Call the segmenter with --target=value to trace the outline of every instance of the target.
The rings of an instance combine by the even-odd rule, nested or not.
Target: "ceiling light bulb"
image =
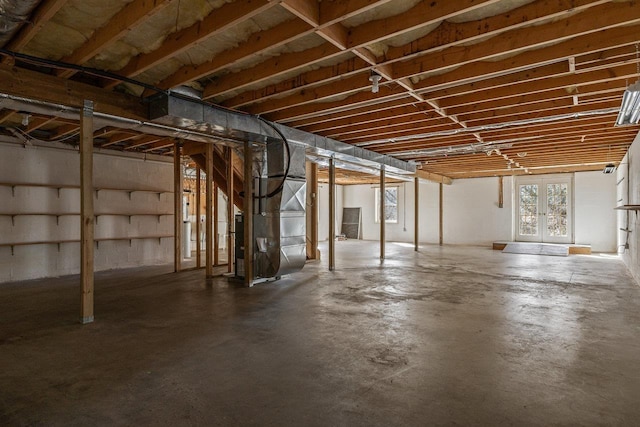
[[[22,116],[21,124],[24,126],[28,126],[30,121],[30,115],[25,113]]]

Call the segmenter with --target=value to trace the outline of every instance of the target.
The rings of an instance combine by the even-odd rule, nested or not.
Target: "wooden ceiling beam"
[[[242,22],[249,19],[279,3],[277,1],[263,0],[238,0],[224,5],[214,10],[202,20],[188,27],[168,35],[159,48],[149,53],[140,54],[133,58],[121,69],[117,73],[125,77],[131,78],[189,49],[205,39],[221,33]],[[108,82],[105,87],[112,87],[119,82]]]
[[[95,30],[88,40],[75,50],[74,52],[62,59],[62,62],[77,64],[82,64],[88,61],[103,50],[108,48],[150,17],[166,8],[173,0],[135,0],[126,5],[118,12],[103,26]],[[68,78],[75,74],[76,70],[58,70],[56,73],[59,77]]]
[[[290,95],[297,92],[302,88],[314,87],[314,82],[332,82],[365,70],[369,64],[365,61],[358,57],[354,57],[341,62],[333,66],[323,67],[304,73],[296,78],[290,79],[254,90],[250,90],[228,99],[224,100],[219,104],[231,108],[237,108],[277,96]]]
[[[640,31],[640,24],[627,27],[609,29],[593,34],[588,34],[584,36],[578,36],[544,49],[533,50],[519,54],[507,59],[495,61],[479,61],[468,67],[459,67],[458,69],[422,79],[415,84],[415,90],[428,98],[430,93],[450,87],[483,80],[525,70],[533,67],[556,62],[566,62],[566,58],[577,55],[598,52],[610,46],[635,44],[637,30]]]
[[[374,105],[367,107],[360,107],[329,114],[309,117],[304,119],[282,120],[283,123],[289,123],[290,126],[298,128],[305,128],[314,126],[318,126],[322,129],[331,129],[334,122],[338,120],[357,120],[355,121],[365,120],[369,117],[379,116],[387,109],[399,107],[408,107],[414,104],[419,105],[427,104],[415,102],[417,101],[407,95],[383,101]]]
[[[339,22],[377,7],[389,2],[390,0],[340,0],[338,1],[323,1],[319,2],[319,23],[322,25],[330,25],[334,23]]]
[[[240,89],[292,71],[298,70],[321,60],[332,58],[344,53],[339,49],[327,42],[318,46],[299,52],[286,53],[267,60],[241,72],[229,74],[221,76],[205,87],[203,97],[207,99],[221,96],[231,91]]]
[[[0,112],[0,124],[6,122],[4,121],[9,121],[7,120],[17,112],[15,110],[7,109],[1,111]]]
[[[420,61],[413,60],[409,61],[394,63],[394,78],[399,79],[422,73],[427,70],[431,72],[440,71],[477,61],[491,59],[504,54],[522,52],[533,47],[539,47],[549,43],[557,38],[566,39],[573,43],[577,35],[598,32],[600,38],[602,33],[592,27],[593,23],[584,23],[586,17],[576,18],[579,14],[565,20],[543,25],[534,33],[527,28],[516,30],[508,33],[511,37],[495,40],[491,39],[474,45],[452,48],[439,53],[432,58],[420,57]],[[615,11],[598,22],[604,28],[616,26],[628,22],[640,22],[640,8],[629,8],[626,3],[620,3],[615,5]],[[534,51],[545,51],[544,55],[548,56],[557,61],[557,49],[555,45]],[[287,114],[296,114],[294,107],[287,110],[282,110],[277,113],[278,119],[290,118]],[[333,93],[338,96],[339,91],[328,87],[324,93],[326,97]],[[461,67],[475,69],[474,74],[480,73],[481,65],[472,67]],[[535,53],[527,51],[523,56],[535,57]],[[600,5],[589,10],[589,16],[593,12],[599,10]],[[417,89],[425,86],[416,84],[416,90],[420,93]],[[505,75],[505,69],[501,68],[500,73]],[[571,27],[571,32],[565,29]],[[548,62],[549,59],[538,63]]]
[[[157,84],[161,89],[170,89],[191,81],[197,80],[211,74],[232,66],[244,59],[276,48],[312,32],[314,30],[305,22],[298,19],[286,21],[267,30],[254,33],[244,42],[232,48],[219,53],[209,61],[201,64],[184,66]]]
[[[575,1],[562,0],[551,5],[545,2],[546,7],[541,7],[538,2],[524,6],[504,15],[467,23],[457,24],[444,23],[437,29],[420,39],[402,47],[392,48],[379,60],[366,60],[365,63],[373,64],[378,63],[376,68],[387,66],[390,67],[393,62],[403,60],[410,53],[414,55],[422,54],[476,39],[480,37],[486,37],[490,34],[498,34],[508,29],[518,28],[546,18],[558,16],[570,10],[574,11],[598,4],[603,1],[581,0],[578,5]],[[272,88],[262,94],[246,93],[239,95],[224,105],[234,108],[249,102],[263,102],[275,96],[284,93],[276,88]],[[313,75],[303,74],[302,79],[307,84],[325,84],[338,77],[348,77],[344,70],[336,70],[333,75],[328,76],[317,73]],[[362,32],[370,37],[359,46],[350,46],[355,50],[367,44],[376,39],[376,34],[386,30],[384,25],[378,25],[376,29]],[[450,11],[451,7],[458,6],[456,2],[436,3],[435,8],[446,9]],[[390,18],[396,20],[394,25],[399,26],[403,25],[405,18],[403,13]],[[367,65],[363,64],[359,69],[351,69],[350,74],[368,70]],[[292,80],[287,86],[292,87],[300,87]],[[424,2],[415,7],[424,8]],[[361,27],[350,29],[352,33]],[[419,51],[415,51],[417,45],[421,47]]]
[[[590,8],[587,12],[579,13],[562,20],[537,26],[535,32],[528,28],[522,28],[504,33],[502,37],[495,37],[479,43],[469,46],[452,47],[439,52],[435,55],[425,55],[406,61],[394,63],[393,70],[395,79],[414,76],[429,72],[444,71],[448,69],[476,62],[489,60],[509,54],[516,54],[541,49],[554,51],[554,47],[548,45],[570,40],[576,37],[600,32],[603,30],[640,22],[640,7],[634,2],[623,3],[609,3]],[[554,56],[558,59],[559,55]]]
[[[59,104],[71,107],[82,108],[83,100],[88,99],[94,101],[94,111],[127,118],[147,120],[147,106],[143,104],[139,98],[123,94],[107,91],[97,87],[21,68],[4,65],[0,65],[0,93],[23,97],[29,99]]]
[[[19,52],[37,35],[45,24],[66,4],[68,0],[42,0],[33,13],[28,22],[23,25],[17,33],[3,48],[10,51]],[[4,58],[2,63],[7,64],[11,63],[10,58]]]
[[[469,127],[471,127],[513,122],[522,120],[537,119],[567,114],[584,113],[611,108],[620,107],[620,100],[617,101],[607,101],[596,103],[575,106],[566,101],[552,101],[548,103],[543,102],[531,107],[533,111],[526,108],[515,108],[507,112],[494,112],[487,114],[487,112],[472,114],[463,118]]]
[[[290,109],[284,109],[272,113],[267,116],[271,121],[280,121],[284,123],[288,121],[297,120],[334,113],[338,113],[355,108],[373,105],[406,97],[406,92],[401,88],[397,87],[393,88],[385,87],[380,87],[379,93],[374,94],[369,91],[362,91],[347,97],[345,99],[308,104]]]
[[[352,29],[349,36],[349,48],[375,43],[422,27],[440,23],[451,17],[472,11],[479,8],[486,7],[499,1],[493,0],[488,1],[464,0],[462,1],[421,1],[411,8],[391,17],[370,21]]]
[[[124,150],[133,150],[138,148],[144,146],[160,141],[167,138],[163,136],[149,135],[144,135],[134,140],[131,144],[124,147]]]
[[[105,148],[111,146],[127,141],[138,138],[140,134],[125,132],[118,132],[111,136],[108,141],[102,144],[100,148]]]
[[[342,118],[337,118],[333,121],[323,122],[307,126],[300,126],[298,127],[312,133],[321,133],[324,135],[333,137],[338,134],[356,132],[368,129],[375,129],[386,126],[390,126],[414,119],[418,121],[426,120],[439,119],[443,118],[439,114],[435,113],[432,108],[425,103],[416,103],[396,106],[398,104],[393,104],[387,107],[379,108],[382,104],[378,104],[378,109],[370,114],[364,115],[352,115]]]
[[[589,92],[588,87],[600,83],[609,83],[613,82],[617,84],[622,80],[632,78],[638,73],[634,64],[625,66],[567,75],[528,82],[515,83],[511,85],[488,89],[488,93],[484,91],[465,95],[446,98],[439,98],[439,104],[451,114],[458,114],[462,108],[476,110],[483,108],[480,104],[486,104],[490,109],[492,104],[499,100],[505,100],[539,94],[544,97],[551,92],[560,90],[570,95],[583,93],[583,87],[585,92]]]

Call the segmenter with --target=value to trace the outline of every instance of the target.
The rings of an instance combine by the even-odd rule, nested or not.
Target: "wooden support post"
[[[504,205],[503,186],[503,176],[499,176],[499,180],[498,199],[498,207],[503,209]]]
[[[440,183],[439,186],[439,245],[443,245],[443,183]]]
[[[231,147],[227,147],[227,194],[228,198],[227,221],[227,254],[228,262],[227,269],[228,273],[233,273],[233,265],[235,257],[234,254],[235,220],[234,215],[234,171],[233,167],[234,161],[234,152]]]
[[[329,161],[329,270],[332,271],[335,269],[335,237],[336,239],[335,222],[335,168],[334,159],[332,156]]]
[[[213,276],[213,235],[212,223],[213,201],[212,193],[213,173],[214,166],[213,163],[213,144],[209,143],[206,146],[206,151],[205,155],[206,161],[206,167],[207,173],[205,186],[206,196],[205,205],[206,203],[205,220],[205,249],[206,277],[209,278]]]
[[[94,322],[94,217],[93,194],[93,102],[85,100],[80,119],[81,124],[80,133],[80,168],[81,212],[81,270],[80,274],[81,282],[81,313],[80,320],[82,324]]]
[[[318,197],[318,165],[315,163],[307,161],[307,199],[306,224],[307,228],[306,232],[307,236],[307,259],[319,259],[318,242],[318,205],[317,201]]]
[[[385,260],[385,228],[386,224],[385,205],[386,196],[385,179],[385,169],[383,164],[380,170],[380,204],[379,208],[380,216],[380,260]]]
[[[414,251],[419,251],[419,178],[415,176],[414,181]]]
[[[201,170],[199,166],[196,166],[196,183],[195,218],[196,249],[196,267],[199,268],[201,267],[201,238],[200,240],[201,232],[201,214],[200,216],[201,208]]]
[[[183,200],[183,186],[181,158],[181,146],[180,142],[176,140],[174,143],[174,272],[178,272],[181,271],[181,260],[182,262],[181,246],[183,214],[182,212]]]
[[[213,230],[214,242],[213,259],[213,263],[215,266],[219,265],[219,228],[218,230],[219,224],[218,225],[219,217],[218,194],[218,186],[214,182],[213,203]]]
[[[249,287],[253,286],[253,262],[254,258],[253,253],[253,182],[252,169],[253,157],[252,146],[249,141],[245,141],[244,144],[244,271],[245,285]]]

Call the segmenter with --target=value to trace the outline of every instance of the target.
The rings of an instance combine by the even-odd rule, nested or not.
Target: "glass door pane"
[[[519,186],[519,235],[523,237],[534,237],[539,235],[538,218],[538,210],[539,188],[538,184],[525,184]]]
[[[569,187],[567,183],[548,183],[546,186],[546,219],[545,236],[551,240],[564,237],[569,237],[570,232],[568,216],[569,210]]]

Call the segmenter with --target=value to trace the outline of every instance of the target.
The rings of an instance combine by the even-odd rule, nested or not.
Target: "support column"
[[[419,178],[415,176],[414,181],[414,251],[419,251]]]
[[[386,224],[385,207],[386,194],[385,181],[385,169],[383,164],[380,170],[380,208],[379,206],[380,212],[380,260],[385,260],[385,228]]]
[[[213,228],[214,242],[213,263],[215,266],[219,265],[219,223],[218,225],[219,217],[218,194],[218,186],[214,182],[213,203]]]
[[[201,170],[199,166],[196,166],[196,188],[195,213],[196,211],[195,220],[196,248],[196,267],[199,268],[201,267],[201,242],[200,238],[201,232],[200,220],[201,216],[200,214],[201,210]]]
[[[182,224],[183,219],[182,208],[183,203],[182,199],[183,195],[183,191],[181,159],[181,146],[180,142],[176,140],[174,143],[174,272],[178,272],[181,271],[181,266],[182,256],[181,252]]]
[[[244,269],[245,285],[251,287],[253,283],[253,207],[253,184],[252,167],[253,159],[252,146],[249,141],[245,141],[244,144]]]
[[[205,155],[206,159],[206,171],[207,169],[205,188],[206,193],[205,195],[206,199],[205,202],[206,206],[205,217],[205,257],[206,277],[209,278],[213,276],[213,235],[212,222],[213,202],[212,198],[213,164],[213,144],[210,143],[206,145],[206,151]]]
[[[306,221],[307,229],[307,259],[319,259],[318,242],[318,175],[318,165],[315,163],[307,161],[307,216],[308,220]]]
[[[332,271],[335,269],[335,239],[336,235],[335,226],[335,170],[334,158],[332,156],[329,161],[329,270]]]
[[[443,246],[443,183],[440,183],[439,186],[439,245]]]
[[[85,324],[94,322],[94,217],[93,194],[93,102],[85,100],[80,119],[80,174],[81,218],[81,270],[80,274],[81,286],[81,310],[80,323]]]
[[[234,253],[235,222],[234,215],[234,170],[233,166],[234,162],[234,152],[231,147],[227,147],[227,194],[228,198],[227,221],[227,228],[228,232],[227,237],[227,256],[228,260],[227,269],[228,273],[233,273]]]
[[[504,200],[503,189],[504,188],[503,181],[503,176],[499,176],[499,189],[498,194],[498,206],[499,208],[503,208],[504,204]]]

